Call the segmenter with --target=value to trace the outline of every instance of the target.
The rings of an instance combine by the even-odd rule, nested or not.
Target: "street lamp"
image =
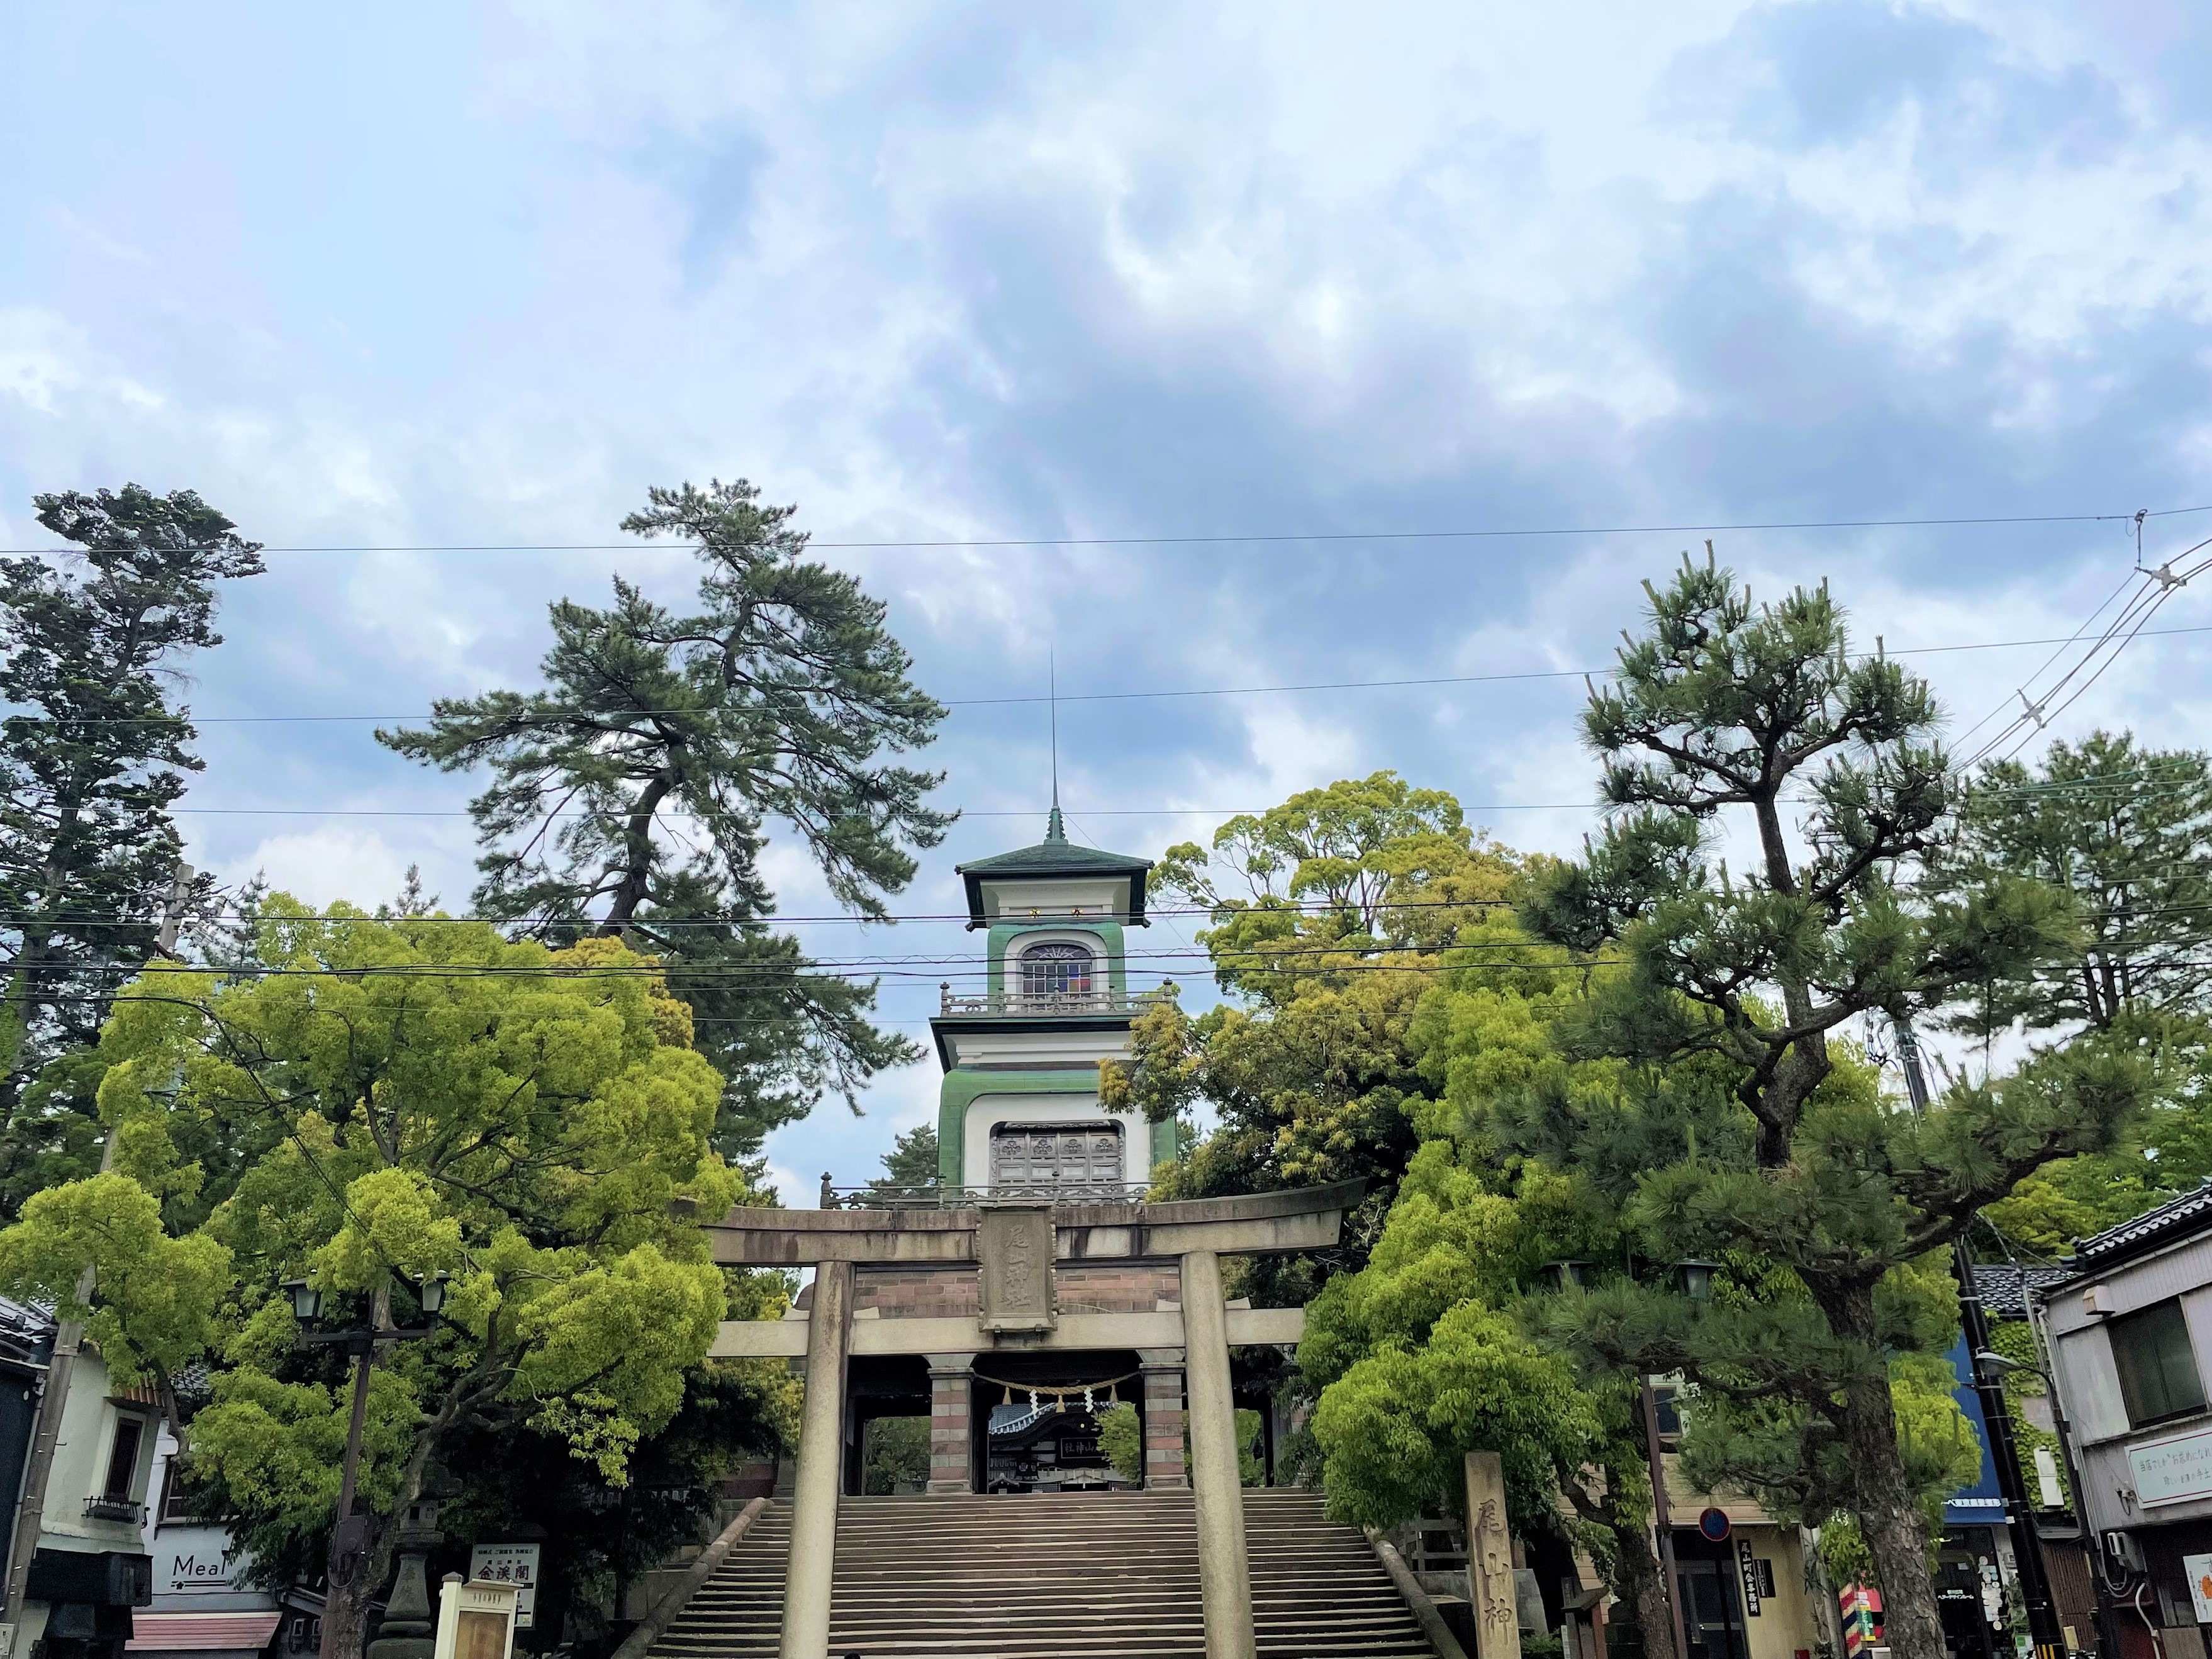
[[[354,1363],[353,1395],[337,1512],[327,1560],[328,1583],[332,1591],[349,1582],[362,1569],[367,1552],[368,1517],[354,1512],[360,1453],[364,1433],[369,1379],[378,1343],[430,1336],[432,1327],[400,1330],[391,1327],[389,1280],[374,1291],[368,1324],[335,1331],[303,1333],[297,1341],[301,1347],[343,1346]],[[281,1287],[289,1297],[296,1316],[305,1324],[321,1312],[323,1293],[305,1279],[285,1281]],[[433,1272],[415,1287],[426,1319],[434,1316],[443,1304],[447,1273]],[[319,1659],[336,1659],[334,1625],[325,1617]]]
[[[1676,1264],[1674,1270],[1680,1291],[1690,1300],[1701,1303],[1711,1301],[1714,1277],[1720,1264],[1705,1261],[1686,1260]]]

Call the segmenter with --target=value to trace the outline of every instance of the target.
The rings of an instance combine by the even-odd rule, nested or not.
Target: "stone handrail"
[[[1371,1547],[1440,1659],[1468,1659],[1464,1649],[1452,1633],[1433,1601],[1403,1560],[1399,1552],[1375,1528],[1367,1528],[1365,1533]]]
[[[766,1498],[756,1498],[749,1501],[732,1521],[665,1592],[617,1650],[611,1659],[643,1659],[688,1601],[720,1568],[767,1504]]]

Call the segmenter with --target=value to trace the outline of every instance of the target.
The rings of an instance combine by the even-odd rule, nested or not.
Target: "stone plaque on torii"
[[[927,1356],[933,1368],[963,1353],[1109,1349],[1182,1350],[1208,1659],[1254,1659],[1255,1649],[1230,1368],[1231,1346],[1297,1343],[1304,1333],[1304,1310],[1228,1309],[1222,1297],[1222,1255],[1299,1253],[1334,1248],[1364,1182],[1306,1189],[1159,1204],[1018,1202],[937,1210],[737,1210],[709,1229],[716,1261],[734,1266],[817,1267],[811,1308],[776,1321],[724,1322],[713,1356],[805,1358],[807,1370],[780,1650],[783,1659],[823,1659],[830,1634],[848,1361],[854,1353]],[[977,1317],[853,1318],[856,1266],[972,1265],[981,1280]],[[1129,1313],[1060,1313],[1056,1278],[1063,1264],[1172,1263],[1178,1268],[1181,1304]]]

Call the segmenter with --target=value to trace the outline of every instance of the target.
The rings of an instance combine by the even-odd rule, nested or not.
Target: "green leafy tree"
[[[1413,1147],[1428,1094],[1409,1032],[1442,951],[1455,947],[1480,957],[1494,947],[1485,929],[1511,925],[1504,900],[1516,868],[1512,857],[1473,832],[1448,793],[1414,789],[1389,772],[1302,793],[1265,814],[1234,817],[1217,830],[1211,854],[1192,843],[1170,848],[1154,873],[1154,889],[1205,906],[1212,923],[1198,935],[1231,1001],[1193,1018],[1170,1000],[1137,1018],[1128,1060],[1102,1066],[1102,1099],[1160,1122],[1186,1117],[1201,1100],[1217,1114],[1219,1126],[1160,1180],[1164,1195],[1192,1197],[1367,1179],[1370,1193],[1348,1225],[1348,1264],[1364,1257]],[[1284,1293],[1302,1297],[1303,1269],[1293,1263]]]
[[[101,999],[152,953],[183,845],[169,811],[200,767],[186,711],[172,706],[171,692],[191,653],[222,642],[212,626],[217,582],[262,572],[258,544],[240,538],[232,522],[188,490],[161,496],[130,483],[121,490],[37,495],[38,522],[77,547],[61,562],[28,556],[0,559],[0,942],[6,945],[5,1006],[0,1008],[0,1110],[8,1120],[0,1154],[0,1190],[20,1201],[21,1165],[68,1152],[66,1127],[48,1120],[53,1091],[27,1101],[27,1089],[48,1060],[90,1042],[101,1018]],[[211,884],[203,877],[179,901],[203,899]]]
[[[1887,1591],[1889,1640],[1902,1659],[1940,1659],[1943,1648],[1915,1480],[1901,1439],[1891,1353],[1927,1350],[1930,1322],[1916,1288],[1978,1212],[2052,1159],[2109,1149],[2148,1086],[2138,1059],[2098,1044],[2038,1049],[2010,1075],[1956,1083],[1922,1121],[1881,1096],[1867,1071],[1839,1066],[1838,1029],[1860,1017],[1942,1017],[1979,990],[2066,956],[2077,935],[2066,894],[2028,874],[1929,874],[1927,859],[1950,832],[1959,787],[1934,735],[1939,712],[1929,688],[1891,660],[1852,655],[1842,613],[1824,587],[1757,606],[1726,571],[1686,560],[1673,583],[1650,593],[1649,627],[1623,647],[1613,682],[1593,690],[1584,725],[1613,814],[1579,861],[1535,872],[1522,912],[1532,933],[1622,970],[1597,977],[1586,1008],[1560,1027],[1567,1051],[1666,1071],[1698,1061],[1723,1070],[1731,1133],[1669,1138],[1663,1097],[1639,1088],[1590,1099],[1546,1075],[1492,1118],[1501,1145],[1608,1192],[1649,1259],[1722,1261],[1722,1295],[1705,1304],[1649,1283],[1620,1282],[1581,1297],[1554,1330],[1585,1362],[1686,1376],[1702,1399],[1782,1413],[1759,1457],[1735,1460],[1771,1481],[1792,1470],[1810,1509],[1845,1509],[1856,1519]],[[1723,830],[1741,833],[1738,870],[1718,857]],[[1650,1146],[1633,1170],[1621,1167],[1622,1143]],[[1800,1294],[1761,1296],[1782,1277]]]
[[[2032,876],[2069,895],[2080,930],[2068,959],[2050,971],[1994,978],[1955,1012],[1953,1023],[1975,1034],[2021,1023],[2040,1030],[2079,1027],[2109,1032],[2129,1020],[2212,1015],[2212,986],[2203,969],[2204,943],[2212,931],[2212,763],[2203,752],[2142,750],[2130,736],[2098,732],[2077,744],[2056,741],[2033,769],[2011,760],[1984,768],[1964,795],[1954,860],[1969,878],[1985,882],[2002,873]]]
[[[1539,1072],[1565,1066],[1551,1042],[1551,1024],[1584,994],[1588,973],[1564,964],[1564,952],[1522,941],[1516,950],[1449,954],[1416,1013],[1411,1040],[1437,1103],[1424,1114],[1424,1141],[1413,1157],[1372,1255],[1359,1273],[1333,1279],[1311,1306],[1300,1360],[1305,1387],[1321,1390],[1315,1426],[1332,1503],[1346,1516],[1380,1526],[1462,1505],[1462,1459],[1468,1450],[1498,1450],[1504,1465],[1511,1521],[1522,1535],[1555,1534],[1589,1553],[1636,1620],[1650,1654],[1670,1653],[1673,1626],[1649,1531],[1650,1495],[1634,1380],[1608,1365],[1583,1366],[1542,1335],[1548,1263],[1619,1261],[1626,1247],[1615,1210],[1581,1177],[1499,1157],[1484,1120],[1489,1104],[1526,1088]],[[1574,1087],[1584,1097],[1618,1086],[1624,1067],[1614,1060],[1580,1062]],[[1482,942],[1494,948],[1516,937],[1509,918],[1492,918]],[[1698,1086],[1694,1069],[1673,1074],[1676,1086]]]
[[[1984,769],[1965,797],[1955,859],[1976,879],[1998,871],[2029,873],[2069,894],[2082,928],[2071,957],[2046,971],[1988,982],[1955,1013],[1953,1024],[1973,1036],[2022,1026],[2134,1049],[2153,1062],[2156,1096],[2120,1145],[2111,1152],[2063,1161],[2030,1177],[1989,1214],[2003,1234],[2042,1253],[2064,1251],[2071,1239],[2102,1231],[2194,1188],[2212,1174],[2212,981],[2203,967],[2212,930],[2212,765],[2203,752],[2140,749],[2130,736],[2095,732],[2077,744],[2057,742],[2032,767],[2008,761]]]
[[[616,1620],[623,1588],[668,1560],[679,1547],[700,1541],[727,1480],[746,1459],[774,1453],[796,1438],[798,1387],[781,1362],[710,1360],[685,1371],[684,1403],[665,1427],[642,1438],[630,1456],[627,1480],[616,1485],[548,1436],[507,1432],[483,1419],[458,1431],[441,1462],[459,1477],[460,1492],[442,1506],[439,1524],[457,1554],[476,1540],[510,1540],[543,1528],[537,1620],[548,1647],[557,1641],[580,1653],[609,1651],[623,1634]]]
[[[744,482],[651,490],[648,509],[623,520],[625,532],[696,543],[703,568],[696,611],[678,613],[617,576],[610,610],[562,601],[550,608],[554,644],[543,665],[549,690],[436,701],[428,728],[378,732],[398,752],[451,771],[489,768],[492,781],[471,805],[482,846],[477,908],[521,933],[561,942],[592,934],[619,939],[666,963],[671,988],[694,1009],[697,1042],[728,1080],[718,1145],[733,1158],[754,1155],[768,1130],[802,1115],[830,1088],[851,1100],[870,1076],[919,1056],[915,1044],[869,1023],[875,988],[814,969],[794,937],[773,931],[775,896],[760,864],[772,822],[798,833],[837,901],[863,917],[879,917],[916,870],[909,848],[936,846],[951,817],[924,804],[940,777],[886,759],[930,743],[945,710],[910,682],[910,659],[884,625],[885,609],[850,576],[803,557],[807,537],[790,526],[796,508],[761,506],[757,488]]]
[[[342,1653],[358,1651],[368,1606],[392,1570],[392,1512],[420,1492],[428,1467],[471,1433],[542,1437],[611,1486],[627,1480],[635,1449],[675,1419],[731,1298],[696,1217],[722,1215],[743,1187],[710,1145],[721,1081],[690,1044],[690,1010],[665,993],[654,966],[613,940],[588,939],[565,951],[503,939],[489,925],[415,916],[380,921],[342,905],[319,918],[278,895],[264,905],[259,970],[229,979],[182,966],[151,968],[121,994],[102,1036],[100,1104],[114,1149],[112,1171],[40,1194],[0,1239],[0,1288],[87,1320],[118,1377],[170,1379],[204,1359],[210,1381],[187,1430],[188,1477],[252,1552],[274,1565],[316,1559],[333,1517],[349,1402],[343,1362],[328,1349],[301,1352],[283,1281],[305,1276],[359,1319],[384,1313],[410,1325],[412,1287],[441,1273],[452,1280],[432,1338],[392,1344],[374,1372],[361,1483],[369,1517],[368,1568],[332,1589],[328,1608]]]
[[[869,1200],[889,1200],[930,1191],[939,1184],[939,1157],[936,1125],[926,1121],[896,1135],[892,1150],[883,1156],[884,1175],[868,1182],[866,1196]]]

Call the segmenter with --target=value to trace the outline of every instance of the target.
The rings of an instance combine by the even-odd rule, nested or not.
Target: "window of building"
[[[1672,1381],[1654,1381],[1652,1387],[1655,1420],[1662,1444],[1671,1449],[1678,1443],[1682,1433],[1683,1424],[1679,1386]]]
[[[2107,1332],[2130,1425],[2138,1427],[2205,1409],[2207,1400],[2190,1338],[2186,1318],[2179,1300],[2169,1300],[2110,1321]]]
[[[118,1420],[102,1495],[110,1498],[129,1499],[132,1494],[144,1429],[143,1420],[136,1417],[124,1416]]]
[[[1094,953],[1079,944],[1058,942],[1031,946],[1020,957],[1022,992],[1028,998],[1088,996],[1093,989]]]
[[[997,1125],[992,1129],[990,1182],[994,1192],[1050,1194],[1073,1189],[1118,1187],[1125,1182],[1121,1125],[1102,1122],[1079,1126]]]

